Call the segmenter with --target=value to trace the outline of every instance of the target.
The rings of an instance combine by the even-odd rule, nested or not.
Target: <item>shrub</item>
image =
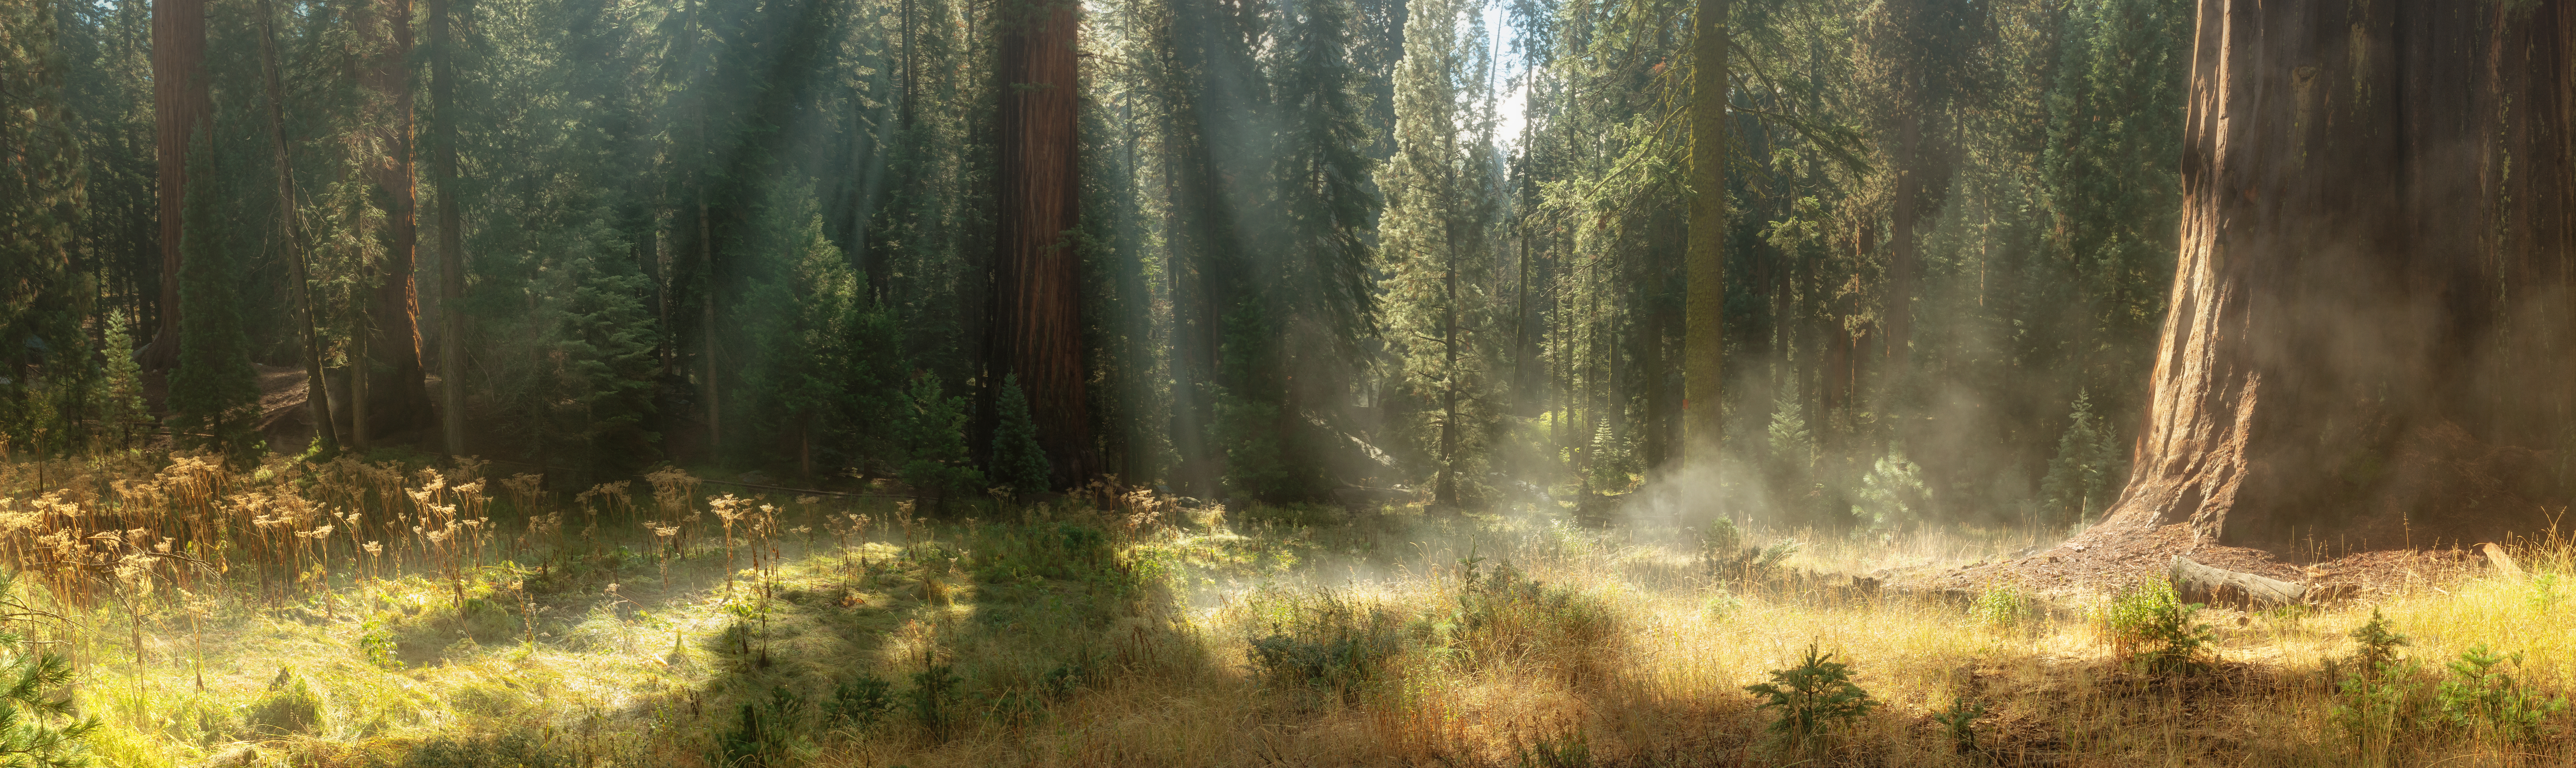
[[[512,732],[499,735],[477,736],[440,736],[424,742],[407,753],[400,764],[403,768],[574,768],[582,763],[579,757],[523,732]]]
[[[0,723],[0,755],[7,755],[6,765],[33,768],[86,765],[90,759],[89,735],[100,726],[96,717],[78,718],[73,715],[73,702],[68,696],[53,699],[48,692],[68,689],[74,678],[72,667],[61,655],[25,652],[21,635],[0,632],[0,687]],[[0,596],[6,595],[8,577],[0,575]]]
[[[944,738],[954,719],[954,705],[959,697],[959,681],[950,665],[930,664],[921,672],[913,675],[913,687],[907,696],[906,705],[916,722],[936,738]]]
[[[740,704],[736,725],[718,735],[715,765],[726,768],[760,768],[788,764],[787,756],[804,745],[799,733],[810,704],[802,697],[784,686],[774,688],[768,702]]]
[[[990,480],[1020,496],[1044,492],[1049,488],[1050,464],[1037,438],[1037,432],[1027,400],[1014,375],[1007,375],[996,397],[996,427],[991,439],[988,473]]]
[[[2548,718],[2569,708],[2565,698],[2547,698],[2498,667],[2509,660],[2516,669],[2522,665],[2525,655],[2519,652],[2507,656],[2495,654],[2483,643],[2464,651],[2459,659],[2446,665],[2452,675],[2439,686],[2437,699],[2444,721],[2457,727],[2489,734],[2502,743],[2536,742]]]
[[[2544,613],[2549,612],[2565,599],[2567,590],[2561,583],[2559,574],[2552,572],[2544,572],[2533,577],[2530,583],[2531,590],[2526,599],[2535,610]]]
[[[1964,696],[1954,697],[1953,705],[1945,711],[1934,713],[1933,720],[1942,727],[1952,743],[1956,754],[1967,755],[1983,755],[1985,750],[1978,744],[1974,722],[1985,714],[1987,708],[1984,703]]]
[[[1585,768],[1592,765],[1588,736],[1581,728],[1569,726],[1555,732],[1542,734],[1524,745],[1515,734],[1515,765],[1519,768]]]
[[[2414,728],[2420,720],[2421,687],[2415,683],[2421,667],[2400,660],[2397,649],[2408,644],[2407,636],[2393,631],[2382,614],[2375,608],[2371,620],[2349,634],[2359,645],[2352,657],[2335,664],[2344,670],[2337,687],[2337,701],[2328,716],[2367,761],[2375,762],[2398,745],[2400,735]]]
[[[1248,656],[1256,675],[1275,687],[1309,689],[1349,699],[1381,676],[1387,663],[1401,648],[1397,618],[1373,607],[1362,608],[1329,593],[1286,599],[1267,607],[1279,615],[1267,635],[1252,640]]]
[[[1505,562],[1486,569],[1479,558],[1464,559],[1455,607],[1447,617],[1432,622],[1428,628],[1435,655],[1492,665],[1520,658],[1545,657],[1557,672],[1579,675],[1595,669],[1598,655],[1618,638],[1614,612],[1599,599],[1575,589],[1551,586],[1529,578]]]
[[[1831,727],[1847,727],[1878,704],[1867,692],[1851,682],[1849,665],[1831,661],[1832,654],[1822,654],[1812,644],[1799,666],[1770,672],[1771,682],[1746,686],[1744,690],[1764,700],[1756,709],[1776,711],[1776,719],[1768,729],[1797,747],[1811,745]]]
[[[826,727],[846,727],[863,730],[882,720],[896,705],[889,682],[871,675],[863,675],[855,679],[841,682],[836,686],[830,699],[822,705],[822,714]]]
[[[282,667],[264,694],[245,709],[243,716],[244,723],[254,736],[273,737],[316,734],[321,729],[324,719],[322,702],[303,679],[292,674],[290,670]]]
[[[2115,655],[2124,661],[2136,661],[2150,673],[2161,676],[2194,674],[2208,669],[2209,645],[2215,641],[2215,631],[2196,620],[2201,604],[2184,604],[2170,582],[2152,578],[2121,590],[2097,616],[2097,626],[2111,644]]]
[[[2032,600],[2028,594],[2013,586],[1999,584],[1990,586],[1982,591],[1971,605],[1969,613],[1980,624],[1997,629],[2010,629],[2020,626],[2025,622],[2032,607]]]

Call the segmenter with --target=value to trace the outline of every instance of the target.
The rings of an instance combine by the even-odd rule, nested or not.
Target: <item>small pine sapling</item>
[[[1049,488],[1049,464],[1043,448],[1038,441],[1036,429],[1025,394],[1017,384],[1015,375],[1006,375],[996,399],[996,424],[991,443],[990,479],[1017,497],[1043,492]]]
[[[2343,668],[2343,675],[2337,686],[2337,701],[2328,715],[2351,742],[2366,762],[2376,763],[2397,746],[2399,734],[2412,729],[2418,721],[2413,704],[2419,687],[2414,682],[2421,667],[2399,659],[2398,649],[2409,644],[2408,636],[2394,631],[2382,613],[2375,608],[2370,620],[2349,634],[2359,645],[2352,656],[2335,665]]]
[[[1952,742],[1956,754],[1967,756],[1979,756],[1990,757],[1978,742],[1974,722],[1985,714],[1987,707],[1984,703],[1965,696],[1957,696],[1949,710],[1933,713],[1933,720],[1942,727]]]
[[[1845,663],[1831,661],[1832,654],[1823,654],[1812,644],[1797,667],[1770,672],[1771,682],[1747,686],[1744,690],[1764,699],[1756,709],[1777,711],[1776,718],[1769,730],[1796,746],[1812,748],[1829,728],[1838,726],[1847,727],[1879,703],[1851,680],[1851,671]]]
[[[2436,696],[2444,722],[2468,731],[2485,733],[2504,744],[2530,743],[2543,738],[2545,721],[2570,707],[2564,697],[2549,697],[2516,679],[2502,667],[2508,662],[2518,670],[2526,657],[2521,651],[2507,655],[2494,653],[2483,643],[2463,651],[2459,659],[2446,664],[2452,675],[2441,683]]]

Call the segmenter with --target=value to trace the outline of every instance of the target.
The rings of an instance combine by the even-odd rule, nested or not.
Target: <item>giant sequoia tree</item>
[[[2566,496],[2556,493],[2572,428],[2569,380],[2576,380],[2576,193],[2576,147],[2571,147],[2576,10],[2563,3],[2299,0],[2258,4],[2201,2],[2183,159],[2183,245],[2153,377],[2152,400],[2129,487],[2093,536],[2129,536],[2144,528],[2187,523],[2203,540],[2264,546],[2306,536],[2370,546],[2481,538],[2538,527]]]
[[[162,255],[159,327],[144,361],[147,368],[160,369],[174,367],[179,363],[178,333],[182,319],[179,275],[182,258],[181,243],[190,146],[196,134],[212,130],[212,112],[205,67],[206,15],[204,0],[155,0],[152,15],[154,113],[157,133],[160,248]]]
[[[1072,232],[1077,224],[1078,183],[1077,5],[1069,0],[1024,0],[1005,4],[1000,45],[1003,87],[999,115],[999,213],[989,376],[1016,376],[1037,419],[1038,441],[1051,459],[1056,484],[1080,483],[1098,469],[1085,396],[1081,330],[1080,270]]]

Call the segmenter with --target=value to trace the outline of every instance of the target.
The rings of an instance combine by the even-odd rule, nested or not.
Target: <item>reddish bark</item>
[[[368,435],[379,437],[431,424],[433,411],[426,392],[418,320],[419,312],[414,265],[417,234],[415,169],[413,160],[414,112],[408,60],[413,44],[411,0],[381,0],[363,5],[353,20],[372,54],[358,76],[359,86],[369,97],[360,122],[383,154],[366,162],[362,170],[369,183],[379,189],[385,209],[386,243],[368,313],[371,333],[365,346],[370,366],[365,419]]]
[[[159,326],[140,364],[155,371],[175,368],[179,358],[179,327],[182,316],[178,287],[181,262],[182,220],[187,181],[188,151],[193,134],[212,130],[209,88],[205,70],[206,20],[204,0],[154,0],[152,7],[153,69],[162,263]]]
[[[1051,461],[1057,486],[1084,482],[1100,467],[1090,434],[1083,361],[1079,258],[1070,235],[1078,224],[1078,161],[1077,5],[1067,0],[1015,2],[1000,31],[1000,67],[1004,84],[999,112],[999,209],[989,363],[993,380],[1014,374],[1028,399],[1041,444]]]
[[[2538,499],[2559,499],[2545,454],[2570,439],[2576,282],[2569,110],[2576,13],[2564,4],[2455,3],[2444,0],[2286,0],[2259,4],[2201,0],[2183,162],[2182,250],[2151,385],[2151,406],[2128,488],[2092,536],[2127,536],[2168,524],[2189,524],[2200,540],[2274,548],[2301,539],[2374,547],[2491,537],[2546,524]]]

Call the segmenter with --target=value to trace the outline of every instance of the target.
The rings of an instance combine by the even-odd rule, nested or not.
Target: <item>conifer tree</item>
[[[2120,453],[2109,429],[2098,422],[2086,393],[2080,391],[2073,405],[2068,428],[2061,437],[2057,454],[2050,462],[2041,488],[2055,525],[2068,525],[2092,519],[2108,508],[2118,490],[2118,483],[2125,480]]]
[[[190,185],[184,216],[180,294],[189,312],[180,327],[179,367],[171,374],[168,404],[176,442],[217,452],[235,462],[247,462],[266,448],[256,428],[261,394],[248,352],[249,341],[237,315],[234,265],[226,237],[227,222],[220,189],[210,181],[217,178],[209,136],[200,131],[191,154],[191,176],[201,182]]]
[[[120,448],[130,446],[136,430],[149,427],[151,420],[142,389],[140,364],[135,360],[130,333],[123,314],[109,313],[102,352],[104,375],[99,379],[97,397],[101,426]]]
[[[1047,490],[1050,467],[1044,450],[1037,440],[1036,426],[1031,414],[1027,398],[1020,388],[1015,375],[1007,375],[996,396],[996,426],[992,439],[989,467],[991,481],[1022,496]]]
[[[926,373],[917,373],[914,378],[900,436],[907,454],[901,475],[904,482],[914,488],[934,492],[941,506],[952,492],[978,490],[984,481],[983,475],[971,463],[966,438],[967,398],[943,396],[938,378]]]
[[[1487,301],[1493,256],[1486,237],[1495,209],[1489,193],[1491,112],[1486,74],[1490,53],[1471,0],[1417,0],[1411,4],[1394,96],[1396,153],[1376,178],[1388,204],[1380,230],[1388,278],[1383,288],[1405,389],[1422,404],[1414,426],[1438,505],[1460,504],[1463,486],[1480,477],[1486,427],[1491,421],[1489,355],[1503,346],[1488,338],[1490,306]]]
[[[87,376],[87,358],[77,354],[81,339],[80,318],[89,312],[89,286],[80,285],[73,250],[84,207],[79,148],[67,126],[61,100],[63,82],[55,3],[41,0],[0,6],[0,432],[13,433],[16,449],[28,446],[27,438],[43,431],[51,444],[70,437],[63,406]]]
[[[101,725],[97,717],[77,717],[70,696],[56,698],[53,693],[69,690],[75,676],[72,666],[63,656],[30,648],[23,635],[0,631],[0,763],[15,768],[75,768],[91,765],[94,757],[87,739]],[[0,574],[0,595],[4,595],[15,574]],[[22,612],[27,610],[12,600],[0,598],[7,608]]]

